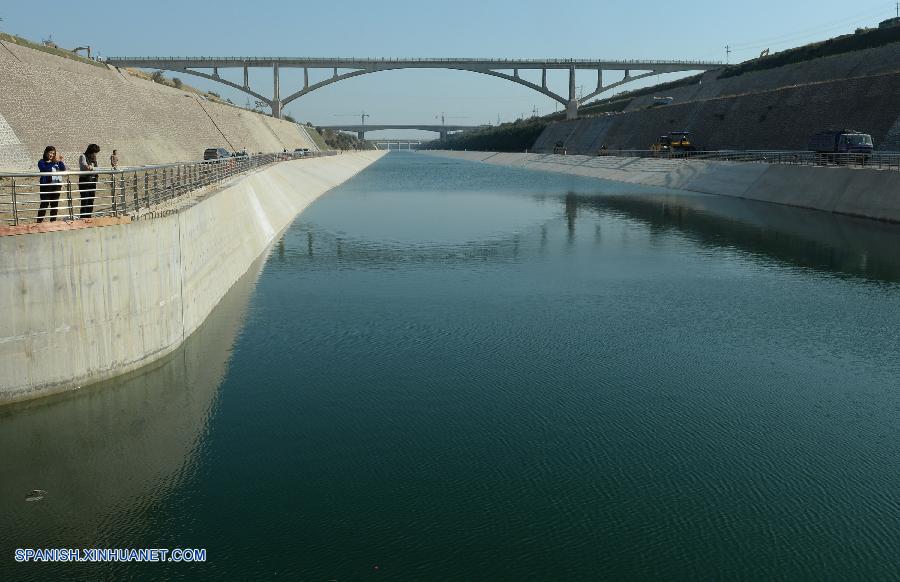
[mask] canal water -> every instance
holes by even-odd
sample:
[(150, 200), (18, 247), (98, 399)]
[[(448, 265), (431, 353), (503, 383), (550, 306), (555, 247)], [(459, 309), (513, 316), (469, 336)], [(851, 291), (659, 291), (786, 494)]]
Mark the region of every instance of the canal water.
[[(0, 409), (0, 579), (48, 579), (557, 580), (893, 579), (900, 570), (900, 344), (900, 229), (887, 225), (760, 203), (394, 152), (308, 208), (238, 284), (184, 347), (149, 370), (70, 394)], [(14, 564), (13, 550), (20, 547), (206, 548), (204, 564)], [(24, 501), (31, 489), (46, 489), (42, 500)]]

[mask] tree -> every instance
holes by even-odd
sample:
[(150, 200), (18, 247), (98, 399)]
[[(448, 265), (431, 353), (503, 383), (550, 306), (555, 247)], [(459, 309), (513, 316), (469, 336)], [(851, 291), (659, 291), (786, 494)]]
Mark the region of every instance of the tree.
[(165, 78), (163, 72), (160, 70), (155, 70), (151, 75), (151, 79), (155, 82), (163, 84), (165, 83)]
[(173, 84), (175, 88), (179, 88), (180, 89), (182, 87), (183, 83), (180, 78), (176, 77), (172, 79), (172, 84)]

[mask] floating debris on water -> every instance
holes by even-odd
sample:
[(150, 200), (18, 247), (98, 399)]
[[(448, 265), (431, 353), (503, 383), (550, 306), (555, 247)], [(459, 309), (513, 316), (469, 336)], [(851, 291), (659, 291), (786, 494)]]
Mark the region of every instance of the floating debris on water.
[(44, 498), (46, 494), (46, 490), (38, 489), (33, 489), (25, 498), (25, 502), (31, 502), (38, 501)]

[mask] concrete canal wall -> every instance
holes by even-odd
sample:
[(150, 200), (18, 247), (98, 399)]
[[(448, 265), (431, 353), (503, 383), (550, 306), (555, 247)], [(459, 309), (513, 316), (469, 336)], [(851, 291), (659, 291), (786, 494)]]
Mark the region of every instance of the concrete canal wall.
[[(301, 147), (317, 150), (315, 143), (297, 124), (209, 100), (193, 92), (156, 83), (104, 65), (99, 66), (60, 57), (5, 41), (0, 42), (0, 170), (33, 170), (46, 145), (54, 145), (72, 165), (90, 142), (101, 146), (100, 164), (107, 164), (112, 149), (118, 149), (121, 167), (201, 159), (205, 148), (222, 147), (232, 151), (245, 149), (249, 152), (272, 152)], [(182, 76), (184, 81), (190, 82), (190, 76)]]
[(420, 153), (494, 164), (557, 172), (651, 186), (656, 186), (756, 200), (892, 222), (900, 222), (900, 171), (859, 168), (803, 166), (694, 160), (675, 160), (648, 158), (510, 153), (440, 151), (423, 151)]
[(133, 370), (161, 357), (178, 347), (203, 321), (229, 289), (300, 211), (321, 195), (365, 168), (385, 152), (359, 153), (286, 162), (236, 178), (217, 191), (164, 216), (123, 224), (0, 237), (0, 402), (22, 400), (76, 388)]

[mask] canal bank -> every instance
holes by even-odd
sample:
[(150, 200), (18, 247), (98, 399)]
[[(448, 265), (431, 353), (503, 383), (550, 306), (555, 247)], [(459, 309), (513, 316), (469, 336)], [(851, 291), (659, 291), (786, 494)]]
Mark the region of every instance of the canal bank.
[(435, 151), (422, 151), (422, 153), (459, 159), (590, 177), (648, 186), (655, 186), (762, 201), (859, 217), (900, 223), (900, 171), (863, 168), (829, 167), (732, 162), (625, 157), (483, 152)]
[(0, 237), (0, 392), (0, 403), (29, 399), (74, 389), (137, 369), (171, 352), (196, 330), (231, 287), (300, 211), (330, 189), (344, 182), (378, 159), (384, 152), (366, 152), (282, 163), (235, 179), (216, 192), (168, 214), (126, 224)]

